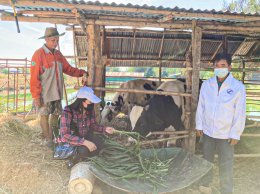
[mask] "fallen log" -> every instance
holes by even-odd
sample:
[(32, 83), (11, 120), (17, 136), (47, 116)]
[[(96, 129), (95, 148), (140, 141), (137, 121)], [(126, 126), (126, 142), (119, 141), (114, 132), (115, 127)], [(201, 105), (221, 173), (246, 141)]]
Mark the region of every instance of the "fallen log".
[(89, 163), (87, 162), (81, 162), (77, 164), (71, 169), (71, 174), (68, 186), (69, 193), (72, 194), (82, 194), (82, 193), (86, 194), (90, 194), (92, 193), (95, 180), (95, 178), (91, 171), (89, 169)]

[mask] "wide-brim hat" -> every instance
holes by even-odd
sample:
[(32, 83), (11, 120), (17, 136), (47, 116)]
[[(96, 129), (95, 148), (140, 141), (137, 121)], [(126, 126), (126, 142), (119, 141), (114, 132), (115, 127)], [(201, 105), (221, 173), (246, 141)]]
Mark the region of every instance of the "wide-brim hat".
[(95, 95), (93, 90), (89, 87), (86, 86), (82, 87), (81, 87), (78, 92), (76, 96), (77, 98), (86, 99), (92, 102), (93, 103), (97, 103), (101, 102), (101, 99)]
[(44, 39), (49, 37), (53, 37), (62, 36), (66, 33), (65, 32), (60, 34), (59, 33), (57, 29), (58, 28), (51, 27), (47, 27), (45, 31), (45, 32), (44, 36), (43, 36), (38, 39)]

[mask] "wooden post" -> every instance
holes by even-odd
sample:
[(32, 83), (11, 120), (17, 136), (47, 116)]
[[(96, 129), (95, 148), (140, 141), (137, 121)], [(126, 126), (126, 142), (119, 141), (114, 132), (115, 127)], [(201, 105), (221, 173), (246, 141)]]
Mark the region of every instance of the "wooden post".
[[(92, 24), (88, 25), (87, 24), (87, 29), (88, 51), (88, 59), (87, 64), (89, 75), (88, 80), (89, 86), (93, 87), (102, 86), (104, 82), (103, 79), (105, 68), (104, 64), (102, 63), (101, 50), (101, 43), (100, 30), (100, 26)], [(97, 118), (96, 116), (98, 123), (100, 120), (100, 106), (98, 103), (98, 106), (95, 106), (95, 111)], [(102, 96), (100, 91), (95, 91), (95, 93), (98, 97)]]
[(228, 44), (227, 37), (228, 36), (224, 35), (222, 41), (223, 49), (223, 53), (228, 53)]
[(193, 21), (192, 34), (192, 45), (191, 49), (192, 53), (192, 68), (193, 69), (187, 70), (187, 74), (186, 81), (188, 91), (190, 91), (191, 89), (192, 95), (191, 100), (187, 102), (190, 103), (186, 106), (190, 106), (191, 113), (190, 118), (190, 124), (189, 128), (190, 132), (190, 136), (185, 143), (185, 148), (189, 151), (194, 153), (195, 151), (195, 144), (196, 140), (195, 129), (195, 122), (196, 110), (198, 101), (199, 93), (199, 78), (200, 68), (201, 50), (202, 30), (201, 28), (197, 26), (195, 21)]
[[(163, 35), (161, 41), (159, 53), (158, 59), (161, 59), (162, 55), (163, 48), (165, 35), (165, 31), (164, 29)], [(162, 63), (160, 60), (159, 65), (159, 83), (161, 84), (162, 69)]]
[(245, 62), (246, 61), (242, 60), (242, 69), (243, 67), (242, 79), (243, 85), (245, 81), (246, 72), (245, 71)]

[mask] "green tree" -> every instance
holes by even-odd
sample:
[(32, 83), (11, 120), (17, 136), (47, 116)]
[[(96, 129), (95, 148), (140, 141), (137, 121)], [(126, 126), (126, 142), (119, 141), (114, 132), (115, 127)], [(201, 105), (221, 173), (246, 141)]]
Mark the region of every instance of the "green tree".
[(260, 1), (258, 0), (234, 0), (230, 3), (226, 3), (228, 2), (225, 0), (223, 2), (223, 6), (225, 10), (230, 11), (240, 12), (251, 13), (259, 12), (260, 10)]
[(155, 77), (156, 75), (156, 74), (153, 68), (151, 67), (147, 69), (145, 73), (145, 76), (148, 77)]
[(163, 69), (162, 73), (162, 77), (168, 77), (169, 75), (168, 71), (166, 70), (168, 69)]

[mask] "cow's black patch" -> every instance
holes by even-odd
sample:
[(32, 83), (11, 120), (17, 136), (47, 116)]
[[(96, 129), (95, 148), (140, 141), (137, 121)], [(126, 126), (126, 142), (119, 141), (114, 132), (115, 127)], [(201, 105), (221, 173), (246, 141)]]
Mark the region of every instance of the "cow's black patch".
[(157, 86), (156, 82), (152, 81), (152, 85), (156, 87)]
[(179, 108), (176, 104), (171, 96), (155, 95), (150, 101), (148, 110), (144, 110), (136, 123), (134, 130), (134, 131), (139, 132), (142, 136), (146, 136), (150, 131), (161, 131), (170, 126), (171, 125), (177, 130), (181, 130), (183, 125), (182, 124), (181, 118), (182, 112), (181, 107)]
[(143, 85), (143, 88), (146, 90), (154, 90), (154, 89), (150, 84), (146, 83)]

